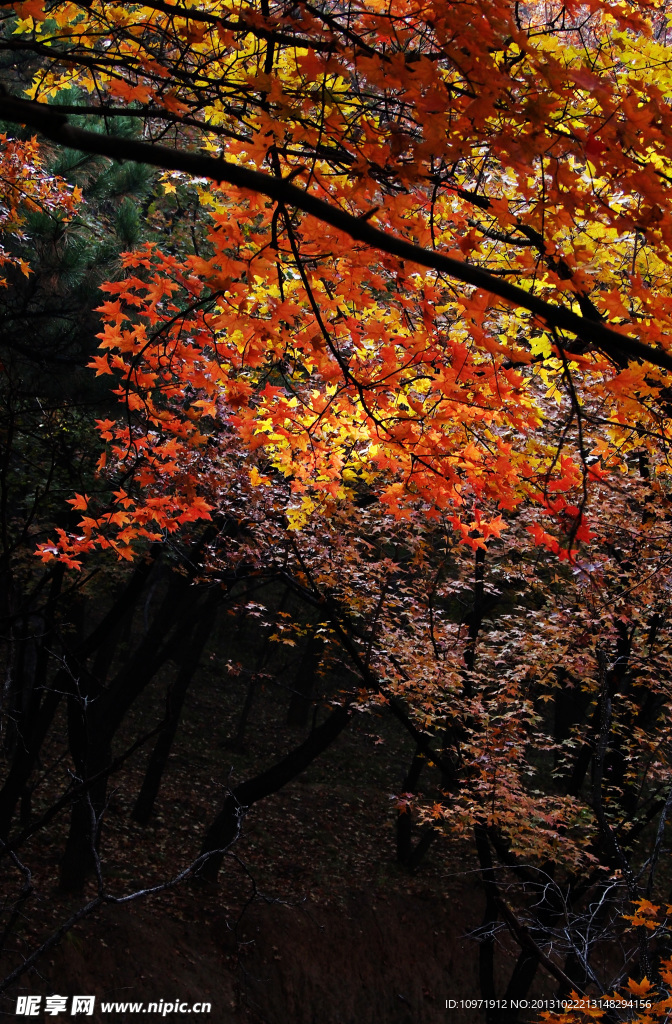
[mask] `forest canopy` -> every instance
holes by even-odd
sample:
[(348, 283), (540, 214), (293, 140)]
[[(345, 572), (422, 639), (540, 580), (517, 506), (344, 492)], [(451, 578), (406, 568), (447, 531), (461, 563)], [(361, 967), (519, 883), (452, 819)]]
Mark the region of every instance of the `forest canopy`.
[[(283, 10), (157, 5), (21, 5), (6, 49), (40, 63), (24, 96), (5, 95), (4, 115), (33, 125), (53, 140), (88, 151), (138, 159), (163, 167), (168, 191), (190, 171), (211, 229), (196, 254), (148, 252), (129, 263), (125, 281), (110, 282), (98, 373), (120, 374), (126, 401), (144, 410), (141, 423), (115, 435), (115, 454), (143, 445), (144, 494), (154, 499), (114, 510), (119, 522), (89, 514), (83, 532), (124, 552), (133, 537), (205, 512), (206, 494), (167, 493), (173, 461), (186, 466), (221, 422), (231, 424), (242, 444), (292, 482), (293, 522), (347, 490), (348, 475), (357, 474), (394, 511), (413, 503), (427, 514), (451, 514), (467, 542), (482, 543), (501, 528), (499, 512), (526, 504), (536, 542), (567, 550), (590, 535), (585, 502), (602, 467), (655, 448), (665, 419), (665, 372), (672, 364), (663, 339), (669, 313), (665, 292), (668, 106), (665, 101), (660, 35), (666, 14), (659, 5), (468, 4), (434, 10), (412, 5), (388, 15), (373, 4), (340, 19), (336, 10)], [(114, 118), (137, 116), (142, 137), (114, 138)], [(182, 384), (190, 376), (194, 393), (185, 417)], [(159, 410), (147, 401), (153, 386), (163, 399)], [(104, 116), (96, 131), (78, 125)]]

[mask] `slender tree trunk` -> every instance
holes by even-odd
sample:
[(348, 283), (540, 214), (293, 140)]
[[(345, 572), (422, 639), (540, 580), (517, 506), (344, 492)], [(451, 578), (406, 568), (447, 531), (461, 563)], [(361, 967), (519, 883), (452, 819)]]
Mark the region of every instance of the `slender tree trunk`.
[(259, 682), (256, 671), (253, 671), (250, 675), (244, 702), (240, 714), (236, 728), (235, 734), (228, 740), (224, 741), (223, 745), (237, 752), (243, 752), (245, 748), (245, 735), (248, 721), (254, 704)]
[[(103, 775), (80, 795), (73, 803), (68, 836), (60, 865), (60, 887), (67, 892), (80, 891), (89, 875), (94, 871), (96, 853), (99, 846), (100, 821), (104, 810), (107, 784), (107, 778)], [(106, 735), (101, 731), (88, 731), (83, 741), (85, 753), (80, 778), (84, 781), (105, 770), (111, 762), (111, 751)]]
[(52, 723), (62, 697), (62, 693), (59, 688), (59, 681), (67, 684), (66, 673), (57, 674), (52, 688), (44, 697), (30, 729), (25, 732), (21, 743), (17, 746), (12, 763), (4, 784), (0, 792), (0, 837), (7, 838), (16, 809), (35, 766), (47, 734)]
[(295, 678), (287, 715), (287, 726), (306, 729), (313, 701), (313, 697), (323, 652), (323, 645), (314, 628), (310, 635)]
[(186, 649), (175, 680), (170, 688), (168, 696), (168, 719), (157, 740), (149, 761), (144, 779), (131, 815), (133, 819), (144, 825), (149, 821), (177, 731), (185, 698), (190, 684), (197, 669), (203, 649), (210, 635), (216, 615), (216, 606), (212, 600), (196, 628), (192, 642)]
[[(479, 973), (480, 995), (483, 999), (494, 1000), (496, 996), (494, 973), (494, 961), (495, 941), (494, 930), (499, 916), (497, 903), (498, 889), (487, 832), (483, 825), (476, 825), (474, 829), (474, 837), (481, 870), (481, 875), (485, 892), (486, 902), (479, 940)], [(485, 1015), (490, 1024), (490, 1014)]]
[[(437, 834), (430, 824), (424, 828), (413, 846), (413, 820), (409, 810), (400, 810), (397, 815), (396, 826), (396, 846), (398, 863), (412, 873), (416, 870)], [(407, 775), (403, 783), (403, 792), (413, 794), (417, 792), (419, 781), (425, 762), (421, 749), (417, 746)]]
[[(222, 744), (237, 752), (242, 752), (245, 748), (245, 736), (248, 723), (259, 687), (259, 676), (263, 671), (270, 657), (271, 643), (267, 632), (259, 648), (254, 668), (250, 675), (246, 694), (239, 718), (235, 733)], [(287, 605), (291, 591), (287, 586), (283, 592), (275, 614), (276, 623)]]

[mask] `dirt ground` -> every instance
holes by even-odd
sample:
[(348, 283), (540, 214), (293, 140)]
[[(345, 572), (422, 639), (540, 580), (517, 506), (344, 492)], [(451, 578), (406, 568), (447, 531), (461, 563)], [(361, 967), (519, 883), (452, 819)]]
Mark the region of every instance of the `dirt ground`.
[[(222, 1024), (441, 1024), (449, 1018), (444, 1005), (447, 998), (477, 996), (476, 944), (464, 936), (464, 906), (417, 896), (393, 895), (374, 899), (364, 892), (330, 904), (259, 902), (247, 909), (239, 923), (216, 904), (216, 896), (198, 892), (193, 907), (193, 919), (176, 919), (166, 906), (107, 907), (94, 919), (77, 926), (31, 979), (12, 994), (24, 992), (97, 995), (97, 1005), (93, 1017), (80, 1018), (108, 1024), (139, 1020), (138, 1012), (100, 1012), (100, 1001), (212, 1002), (212, 1011), (201, 1018)], [(164, 1019), (183, 1022), (194, 1018), (190, 1014), (170, 1011)], [(477, 1020), (477, 1016), (467, 1012), (449, 1015), (452, 1021)], [(161, 1019), (161, 1014), (144, 1014), (142, 1019)], [(58, 1020), (56, 1015), (31, 1019)], [(2, 1008), (11, 1014), (11, 1000)]]

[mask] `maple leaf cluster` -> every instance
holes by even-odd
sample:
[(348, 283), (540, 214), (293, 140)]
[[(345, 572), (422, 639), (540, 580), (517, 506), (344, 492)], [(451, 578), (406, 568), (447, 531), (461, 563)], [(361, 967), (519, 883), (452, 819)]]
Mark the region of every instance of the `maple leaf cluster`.
[[(174, 148), (220, 154), (250, 173), (266, 167), (307, 202), (327, 200), (345, 216), (325, 225), (288, 200), (275, 203), (244, 188), (217, 185), (216, 169), (198, 186), (211, 229), (206, 253), (183, 260), (154, 252), (154, 283), (134, 277), (116, 291), (123, 305), (101, 307), (106, 324), (97, 372), (131, 366), (125, 392), (133, 410), (175, 434), (179, 414), (193, 450), (198, 419), (209, 421), (223, 408), (249, 456), (250, 471), (265, 475), (260, 460), (292, 481), (292, 492), (314, 510), (326, 498), (345, 495), (352, 475), (363, 477), (397, 518), (416, 506), (430, 517), (450, 509), (457, 532), (469, 546), (482, 546), (506, 524), (500, 515), (527, 506), (533, 542), (563, 556), (591, 537), (586, 498), (603, 464), (623, 466), (630, 452), (646, 451), (662, 473), (660, 441), (666, 430), (665, 328), (671, 315), (664, 284), (669, 221), (666, 154), (668, 121), (657, 3), (596, 4), (562, 8), (475, 0), (448, 10), (406, 3), (390, 16), (374, 3), (357, 8), (345, 28), (336, 7), (244, 10), (218, 2), (193, 10), (169, 4), (125, 5), (52, 3), (17, 4), (12, 42), (53, 58), (36, 72), (28, 93), (45, 110), (69, 110), (58, 99), (74, 83), (98, 102), (73, 108), (113, 116), (123, 109), (147, 120), (147, 133), (171, 131)], [(165, 396), (204, 359), (208, 363), (183, 414), (145, 399), (154, 387)], [(409, 245), (409, 260), (352, 240), (352, 222)], [(436, 253), (464, 279), (458, 285), (450, 271), (413, 262), (413, 252)], [(187, 464), (168, 502), (184, 505), (199, 487), (185, 488)], [(114, 526), (115, 509), (82, 525), (85, 548), (97, 534), (91, 522)], [(156, 276), (170, 277), (173, 303), (161, 307)], [(120, 514), (121, 552), (132, 538), (134, 520)], [(208, 499), (201, 495), (186, 516), (207, 515)], [(67, 68), (53, 59), (67, 35)], [(175, 460), (167, 459), (162, 477), (168, 493)], [(466, 265), (485, 271), (474, 290)], [(178, 333), (183, 340), (170, 357), (165, 354)], [(132, 451), (143, 448), (136, 428)], [(175, 172), (164, 187), (176, 189)]]
[[(0, 232), (6, 243), (0, 245), (0, 268), (14, 266), (26, 277), (31, 273), (29, 262), (12, 252), (12, 241), (23, 241), (26, 236), (26, 215), (31, 212), (40, 211), (66, 220), (73, 215), (81, 201), (81, 190), (76, 186), (71, 186), (61, 177), (49, 174), (45, 168), (42, 151), (35, 137), (25, 141), (13, 139), (4, 134), (0, 134), (0, 175), (2, 200), (0, 206)], [(0, 277), (0, 285), (7, 287), (7, 282), (4, 277)]]

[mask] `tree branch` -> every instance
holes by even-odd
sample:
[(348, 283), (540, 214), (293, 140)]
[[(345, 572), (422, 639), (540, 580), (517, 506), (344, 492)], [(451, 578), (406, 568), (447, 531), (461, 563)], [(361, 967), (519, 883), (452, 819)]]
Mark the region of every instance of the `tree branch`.
[(48, 105), (20, 99), (5, 93), (0, 96), (0, 115), (4, 120), (32, 127), (57, 144), (117, 160), (128, 160), (226, 183), (264, 195), (274, 201), (294, 206), (339, 230), (354, 240), (395, 257), (437, 271), (528, 311), (545, 322), (548, 327), (568, 331), (622, 364), (624, 357), (672, 371), (672, 354), (579, 315), (566, 308), (554, 305), (478, 267), (417, 245), (375, 227), (369, 221), (330, 204), (284, 179), (204, 154), (171, 149), (165, 146), (81, 129), (70, 125), (66, 117), (50, 110)]

